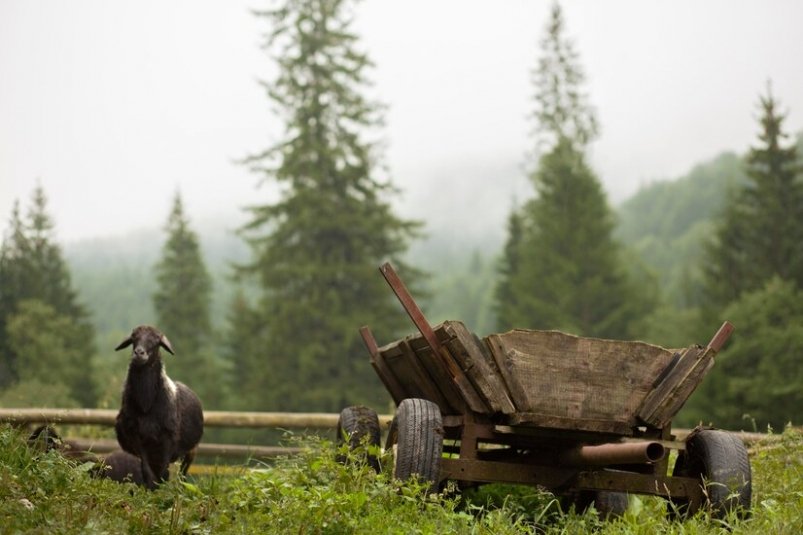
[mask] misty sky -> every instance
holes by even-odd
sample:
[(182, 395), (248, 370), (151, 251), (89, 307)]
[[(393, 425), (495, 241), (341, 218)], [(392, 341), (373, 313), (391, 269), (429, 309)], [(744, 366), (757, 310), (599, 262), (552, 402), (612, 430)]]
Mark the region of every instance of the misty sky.
[[(265, 5), (254, 1), (1, 0), (0, 5), (0, 224), (5, 232), (14, 198), (26, 205), (37, 180), (45, 187), (61, 241), (110, 235), (145, 226), (164, 226), (174, 191), (181, 190), (191, 221), (215, 215), (234, 227), (240, 220), (239, 207), (272, 198), (268, 188), (257, 189), (258, 178), (235, 161), (277, 141), (283, 131), (257, 81), (271, 78), (273, 66), (259, 47), (267, 23), (249, 12)], [(803, 130), (803, 2), (793, 0), (649, 1), (642, 0), (562, 1), (568, 28), (587, 76), (586, 90), (601, 122), (601, 138), (592, 147), (592, 163), (613, 204), (621, 201), (645, 183), (684, 175), (692, 166), (725, 150), (743, 152), (756, 140), (758, 96), (771, 78), (774, 92), (788, 113), (787, 130)], [(367, 0), (357, 5), (354, 29), (377, 67), (368, 74), (376, 83), (369, 93), (388, 105), (385, 127), (378, 131), (387, 144), (385, 163), (394, 183), (404, 191), (396, 202), (400, 213), (460, 232), (502, 226), (513, 202), (532, 194), (522, 169), (529, 146), (532, 85), (529, 80), (551, 4), (547, 1)]]

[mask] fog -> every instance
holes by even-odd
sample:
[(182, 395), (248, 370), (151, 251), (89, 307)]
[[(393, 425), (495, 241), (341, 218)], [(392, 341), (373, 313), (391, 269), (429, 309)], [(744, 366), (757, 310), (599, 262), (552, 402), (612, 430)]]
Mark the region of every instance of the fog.
[[(3, 0), (0, 4), (0, 223), (5, 231), (15, 198), (25, 206), (37, 182), (45, 188), (60, 240), (69, 241), (164, 225), (174, 191), (181, 191), (192, 221), (213, 219), (233, 228), (242, 220), (241, 207), (275, 198), (276, 192), (237, 161), (280, 140), (283, 130), (257, 80), (272, 78), (273, 64), (259, 47), (267, 23), (250, 12), (265, 6), (257, 2)], [(585, 88), (598, 113), (602, 136), (591, 148), (591, 162), (614, 205), (651, 181), (674, 178), (723, 150), (746, 151), (757, 135), (757, 101), (771, 78), (773, 91), (788, 112), (787, 131), (803, 130), (803, 70), (801, 66), (803, 3), (791, 0), (697, 1), (562, 1), (569, 36), (573, 39), (588, 79)], [(451, 233), (501, 232), (511, 205), (532, 195), (525, 173), (532, 107), (530, 77), (548, 14), (550, 2), (422, 1), (393, 2), (368, 0), (356, 5), (354, 29), (376, 66), (368, 74), (375, 83), (366, 93), (388, 105), (385, 126), (375, 132), (385, 145), (385, 169), (403, 195), (394, 200), (400, 213)]]

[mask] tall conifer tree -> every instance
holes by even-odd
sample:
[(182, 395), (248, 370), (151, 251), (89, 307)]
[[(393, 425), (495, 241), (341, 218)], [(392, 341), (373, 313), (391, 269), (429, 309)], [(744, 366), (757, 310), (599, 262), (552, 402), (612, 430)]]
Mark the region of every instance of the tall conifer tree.
[(803, 288), (803, 167), (794, 141), (783, 142), (788, 136), (782, 129), (786, 116), (778, 110), (778, 103), (768, 88), (767, 95), (760, 97), (760, 119), (759, 145), (750, 149), (745, 161), (748, 183), (728, 201), (714, 240), (708, 247), (707, 286), (711, 306), (724, 306), (745, 292), (760, 289), (774, 276), (796, 283), (799, 288)]
[[(43, 187), (37, 186), (33, 193), (30, 206), (24, 222), (20, 216), (18, 202), (14, 207), (8, 233), (0, 250), (0, 347), (4, 364), (2, 383), (6, 386), (19, 378), (18, 355), (8, 329), (23, 302), (37, 301), (45, 306), (54, 320), (71, 326), (69, 330), (53, 334), (65, 338), (59, 342), (65, 348), (64, 359), (77, 369), (86, 369), (86, 365), (95, 355), (94, 330), (85, 309), (80, 303), (72, 286), (69, 270), (54, 236), (54, 224), (47, 210), (47, 200)], [(89, 373), (85, 373), (66, 382), (76, 400), (87, 406), (92, 406), (95, 401), (96, 392)], [(41, 306), (33, 303), (32, 308), (39, 310)]]
[(262, 291), (254, 306), (264, 326), (258, 359), (237, 355), (245, 364), (261, 362), (255, 369), (246, 371), (264, 387), (256, 394), (258, 408), (338, 411), (345, 403), (382, 401), (387, 398), (369, 365), (357, 331), (361, 325), (371, 324), (380, 338), (395, 335), (405, 320), (376, 269), (382, 260), (391, 260), (402, 270), (400, 258), (418, 225), (393, 215), (387, 197), (395, 190), (380, 174), (378, 146), (370, 140), (372, 129), (382, 124), (381, 107), (361, 95), (370, 61), (357, 47), (357, 38), (350, 29), (352, 4), (346, 0), (287, 0), (276, 9), (258, 13), (273, 26), (265, 44), (280, 67), (277, 78), (264, 86), (285, 122), (284, 139), (269, 149), (248, 159), (256, 171), (283, 187), (280, 201), (250, 208), (250, 221), (242, 231), (253, 251), (253, 262), (242, 269), (240, 274), (253, 276)]
[(17, 304), (23, 297), (29, 284), (25, 279), (32, 271), (30, 263), (30, 244), (26, 235), (20, 212), (18, 199), (13, 206), (8, 230), (0, 248), (0, 387), (7, 387), (17, 379), (15, 357), (7, 332), (8, 319), (16, 312)]
[(517, 298), (513, 287), (515, 275), (520, 271), (520, 258), (522, 250), (523, 224), (524, 214), (520, 207), (515, 205), (508, 218), (507, 229), (508, 235), (502, 256), (497, 267), (499, 277), (494, 295), (494, 303), (497, 326), (501, 331), (514, 328), (518, 319), (511, 304), (515, 303)]
[(803, 170), (795, 142), (783, 143), (787, 136), (782, 129), (785, 115), (779, 112), (778, 103), (768, 88), (767, 96), (760, 96), (759, 143), (749, 151), (744, 163), (747, 176), (747, 183), (729, 196), (713, 239), (706, 247), (704, 316), (732, 321), (736, 327), (732, 340), (708, 379), (689, 401), (687, 412), (695, 418), (732, 428), (773, 425), (776, 429), (795, 417), (793, 408), (800, 405), (803, 380), (799, 359), (803, 342), (801, 295), (803, 288)]
[(597, 136), (598, 128), (594, 112), (581, 90), (584, 77), (571, 42), (564, 35), (565, 25), (560, 7), (556, 2), (552, 9), (546, 35), (541, 44), (541, 57), (532, 78), (535, 89), (534, 135), (539, 162), (531, 176), (537, 196), (523, 207), (521, 213), (511, 216), (514, 223), (505, 250), (497, 296), (500, 327), (560, 328), (580, 334), (610, 337), (631, 337), (631, 322), (647, 305), (638, 298), (630, 282), (621, 257), (619, 245), (612, 239), (613, 217), (600, 183), (586, 162), (585, 148)]
[(157, 290), (152, 296), (159, 329), (167, 335), (176, 351), (175, 358), (170, 358), (168, 364), (171, 376), (191, 386), (209, 409), (221, 401), (221, 368), (214, 349), (215, 339), (210, 318), (210, 311), (212, 295), (212, 281), (204, 262), (197, 235), (191, 228), (185, 213), (181, 196), (177, 192), (165, 228), (167, 238), (164, 244), (161, 257), (155, 267)]

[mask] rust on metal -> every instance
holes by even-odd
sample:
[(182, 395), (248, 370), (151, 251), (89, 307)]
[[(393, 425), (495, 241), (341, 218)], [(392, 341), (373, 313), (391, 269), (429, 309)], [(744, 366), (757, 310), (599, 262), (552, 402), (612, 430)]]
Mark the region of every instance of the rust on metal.
[(389, 263), (384, 263), (379, 269), (385, 279), (395, 294), (412, 321), (424, 338), (432, 350), (437, 354), (441, 353), (442, 346), (436, 336), (434, 331), (429, 323), (409, 292), (404, 283)]
[(575, 466), (580, 467), (637, 464), (650, 464), (655, 463), (663, 459), (666, 453), (664, 446), (659, 442), (645, 442), (614, 443), (576, 447), (561, 453), (559, 457), (559, 463), (566, 466)]
[(443, 458), (441, 462), (440, 480), (469, 481), (491, 483), (501, 482), (519, 484), (542, 485), (548, 488), (557, 488), (567, 484), (578, 474), (576, 470), (559, 467), (516, 463)]
[[(435, 356), (441, 359), (449, 373), (465, 396), (473, 389), (464, 373), (449, 355), (448, 350), (440, 343), (434, 330), (413, 298), (406, 286), (390, 264), (386, 262), (378, 268), (412, 321)], [(483, 412), (484, 404), (475, 393), (473, 398), (466, 400), (474, 411)]]
[(707, 348), (715, 352), (719, 352), (734, 330), (734, 326), (729, 322), (725, 321), (711, 340), (708, 345)]
[(649, 474), (642, 474), (601, 470), (580, 472), (571, 483), (571, 487), (576, 489), (618, 491), (659, 496), (688, 499), (692, 502), (700, 503), (704, 497), (702, 487), (698, 479), (675, 476), (657, 476)]

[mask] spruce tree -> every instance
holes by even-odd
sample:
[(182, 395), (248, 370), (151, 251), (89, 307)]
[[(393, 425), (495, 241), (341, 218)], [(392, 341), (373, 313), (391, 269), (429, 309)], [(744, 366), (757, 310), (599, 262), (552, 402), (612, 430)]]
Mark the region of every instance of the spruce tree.
[(18, 302), (22, 299), (32, 284), (25, 279), (34, 272), (29, 264), (31, 260), (30, 247), (20, 212), (18, 199), (13, 206), (9, 226), (0, 249), (0, 387), (7, 387), (16, 380), (16, 371), (15, 354), (11, 351), (11, 346), (7, 333), (7, 324), (10, 317), (15, 313)]
[(800, 356), (803, 352), (803, 290), (793, 282), (774, 275), (761, 288), (747, 291), (720, 312), (736, 326), (728, 345), (716, 360), (716, 365), (690, 399), (680, 416), (682, 425), (692, 426), (702, 422), (733, 430), (765, 431), (769, 425), (779, 432), (790, 422), (797, 424), (800, 418), (799, 408), (803, 402), (803, 368), (800, 364)]
[[(15, 313), (9, 317), (6, 331), (10, 346), (16, 357), (16, 370), (20, 384), (43, 384), (49, 388), (63, 385), (69, 394), (69, 399), (64, 400), (66, 404), (71, 405), (73, 400), (85, 405), (93, 402), (94, 398), (87, 398), (82, 389), (89, 387), (91, 392), (94, 388), (87, 361), (82, 330), (69, 316), (58, 314), (52, 306), (36, 299), (27, 299), (19, 302)], [(31, 402), (39, 401), (32, 398)]]
[(581, 89), (585, 80), (585, 76), (579, 62), (579, 55), (574, 48), (572, 41), (565, 36), (565, 21), (559, 4), (555, 2), (552, 7), (545, 35), (541, 41), (541, 52), (537, 67), (531, 75), (531, 81), (536, 90), (534, 97), (536, 105), (533, 115), (535, 126), (534, 131), (537, 149), (542, 148), (550, 149), (562, 142), (570, 142), (577, 150), (582, 150), (598, 136), (599, 129), (595, 112), (586, 95)]
[(176, 352), (175, 359), (171, 356), (167, 363), (171, 376), (187, 384), (197, 392), (208, 409), (221, 402), (221, 366), (214, 349), (215, 339), (210, 318), (212, 280), (205, 265), (197, 235), (191, 228), (185, 213), (181, 196), (177, 192), (165, 228), (167, 238), (163, 246), (161, 256), (154, 268), (158, 290), (152, 295), (158, 328), (168, 336)]
[(234, 388), (237, 395), (230, 398), (225, 408), (235, 410), (252, 410), (258, 408), (269, 408), (264, 401), (266, 373), (270, 367), (265, 357), (264, 348), (268, 333), (259, 310), (249, 302), (243, 289), (239, 288), (231, 302), (227, 318), (226, 335), (224, 341), (224, 350), (233, 364), (230, 368), (227, 380)]
[(277, 78), (264, 86), (284, 121), (285, 131), (282, 141), (248, 160), (256, 172), (283, 187), (280, 201), (252, 207), (243, 234), (252, 248), (253, 261), (240, 270), (241, 276), (253, 276), (261, 291), (254, 306), (265, 328), (258, 358), (233, 355), (244, 363), (260, 362), (250, 373), (262, 387), (257, 408), (276, 410), (340, 410), (343, 405), (357, 402), (376, 403), (387, 398), (369, 363), (357, 331), (361, 325), (370, 324), (381, 340), (396, 334), (408, 324), (376, 268), (385, 259), (404, 271), (400, 258), (418, 225), (394, 216), (387, 198), (396, 190), (380, 172), (378, 145), (369, 137), (381, 121), (381, 107), (362, 95), (370, 60), (357, 48), (357, 36), (350, 31), (351, 3), (345, 0), (287, 0), (276, 9), (258, 13), (273, 26), (265, 45), (280, 67)]
[(494, 307), (498, 329), (503, 331), (516, 327), (517, 318), (512, 306), (516, 301), (517, 297), (513, 288), (514, 279), (520, 268), (521, 245), (523, 230), (523, 211), (515, 205), (508, 218), (507, 229), (508, 235), (502, 256), (497, 267), (499, 278), (494, 295)]
[(526, 204), (520, 214), (513, 214), (497, 290), (499, 327), (559, 328), (579, 334), (620, 338), (632, 336), (632, 321), (649, 306), (638, 295), (628, 277), (619, 246), (612, 238), (614, 219), (599, 181), (586, 162), (585, 150), (598, 133), (596, 116), (581, 89), (584, 78), (571, 42), (564, 35), (565, 27), (560, 6), (556, 3), (553, 7), (546, 35), (541, 44), (541, 57), (533, 77), (536, 104), (534, 136), (540, 159), (530, 176), (537, 196)]
[(794, 140), (784, 143), (788, 136), (783, 130), (784, 114), (779, 112), (778, 103), (768, 88), (767, 96), (760, 96), (760, 128), (758, 146), (751, 148), (745, 160), (748, 182), (728, 200), (714, 239), (708, 246), (706, 278), (710, 306), (724, 306), (747, 291), (759, 290), (773, 275), (795, 283), (803, 289), (803, 169)]
[[(87, 365), (95, 355), (94, 330), (85, 309), (80, 303), (72, 286), (69, 270), (54, 236), (54, 224), (47, 210), (47, 200), (43, 187), (37, 186), (33, 193), (30, 206), (24, 221), (20, 218), (18, 202), (13, 210), (9, 231), (0, 251), (0, 289), (0, 348), (3, 352), (4, 370), (7, 374), (3, 379), (5, 386), (20, 378), (20, 371), (17, 362), (19, 355), (11, 342), (8, 330), (10, 319), (19, 312), (20, 303), (30, 300), (43, 304), (56, 315), (54, 322), (68, 321), (71, 326), (69, 332), (61, 331), (62, 345), (68, 349), (60, 356), (77, 369), (87, 369)], [(75, 399), (87, 406), (93, 406), (96, 399), (96, 391), (89, 373), (83, 373), (80, 377), (64, 378)]]

